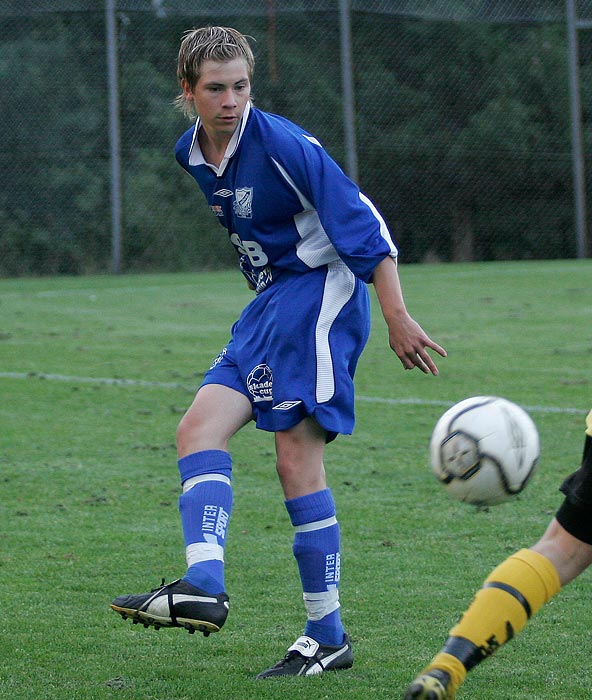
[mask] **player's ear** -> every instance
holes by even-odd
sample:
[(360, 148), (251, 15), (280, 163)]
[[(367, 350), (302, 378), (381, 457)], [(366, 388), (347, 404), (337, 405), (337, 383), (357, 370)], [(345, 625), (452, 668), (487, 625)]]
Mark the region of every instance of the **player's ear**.
[(192, 100), (193, 98), (193, 90), (190, 84), (186, 79), (182, 79), (181, 82), (181, 87), (183, 91), (184, 95), (187, 100)]

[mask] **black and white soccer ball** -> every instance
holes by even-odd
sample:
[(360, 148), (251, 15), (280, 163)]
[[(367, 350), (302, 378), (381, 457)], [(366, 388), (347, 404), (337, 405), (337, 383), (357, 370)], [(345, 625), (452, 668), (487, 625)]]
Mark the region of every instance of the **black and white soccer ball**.
[(526, 411), (516, 404), (506, 399), (492, 396), (474, 396), (459, 402), (447, 410), (438, 421), (433, 431), (430, 444), (430, 457), (432, 469), (436, 477), (450, 495), (460, 501), (481, 506), (495, 505), (510, 499), (523, 491), (536, 469), (540, 452), (539, 434), (533, 421)]

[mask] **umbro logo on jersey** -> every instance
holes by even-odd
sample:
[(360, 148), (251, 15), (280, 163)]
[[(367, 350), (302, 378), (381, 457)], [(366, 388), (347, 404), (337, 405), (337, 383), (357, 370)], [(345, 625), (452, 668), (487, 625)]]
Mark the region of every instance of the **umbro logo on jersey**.
[(286, 411), (302, 403), (302, 401), (300, 400), (294, 400), (292, 401), (285, 401), (273, 407), (273, 410), (279, 410)]
[(230, 196), (234, 193), (230, 190), (224, 188), (214, 192), (214, 196), (220, 196), (225, 198)]

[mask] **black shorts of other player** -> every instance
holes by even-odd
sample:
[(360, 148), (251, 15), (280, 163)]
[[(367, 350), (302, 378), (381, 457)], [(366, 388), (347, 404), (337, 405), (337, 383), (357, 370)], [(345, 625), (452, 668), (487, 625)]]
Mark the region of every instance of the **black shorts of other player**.
[(558, 521), (571, 535), (588, 544), (592, 544), (592, 436), (586, 435), (581, 467), (564, 480), (560, 490), (566, 497), (556, 516)]

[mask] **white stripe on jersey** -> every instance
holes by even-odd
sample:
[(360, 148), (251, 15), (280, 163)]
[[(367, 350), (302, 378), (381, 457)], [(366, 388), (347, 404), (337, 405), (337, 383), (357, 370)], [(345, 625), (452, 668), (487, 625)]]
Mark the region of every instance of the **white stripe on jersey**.
[(376, 218), (380, 223), (380, 233), (383, 239), (387, 241), (391, 249), (390, 256), (396, 258), (398, 254), (398, 250), (394, 244), (386, 223), (381, 215), (371, 200), (361, 192), (359, 194), (360, 200), (368, 206)]
[(293, 217), (295, 225), (301, 239), (296, 245), (296, 253), (299, 259), (312, 269), (317, 268), (339, 259), (336, 251), (325, 231), (319, 218), (317, 211), (298, 188), (287, 172), (276, 160), (272, 159), (280, 173), (295, 192), (302, 206), (304, 211)]
[[(317, 211), (298, 188), (288, 173), (276, 160), (272, 159), (280, 173), (295, 192), (302, 206), (304, 211), (294, 216), (294, 222), (301, 239), (296, 245), (297, 256), (309, 267), (316, 268), (340, 259), (322, 224)], [(370, 210), (379, 223), (381, 237), (389, 244), (391, 257), (397, 259), (398, 251), (392, 240), (387, 224), (373, 203), (367, 196), (360, 192), (358, 197)]]
[(332, 355), (329, 343), (329, 334), (333, 323), (342, 309), (354, 293), (356, 281), (354, 275), (342, 260), (329, 264), (323, 295), (322, 303), (315, 331), (317, 364), (316, 397), (318, 402), (322, 403), (331, 399), (335, 390)]

